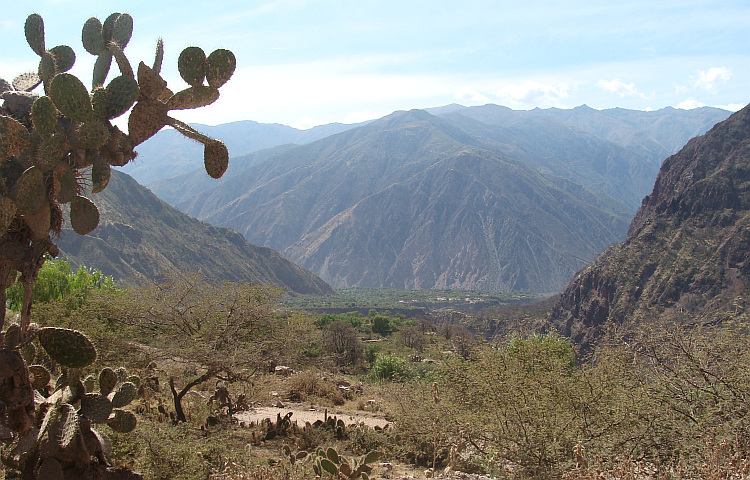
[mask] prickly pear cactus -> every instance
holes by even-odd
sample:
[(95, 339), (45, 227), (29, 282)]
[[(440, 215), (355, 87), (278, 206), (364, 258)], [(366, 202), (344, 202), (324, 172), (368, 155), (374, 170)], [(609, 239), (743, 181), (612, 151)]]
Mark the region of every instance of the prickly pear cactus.
[[(98, 378), (99, 391), (93, 391), (97, 377), (80, 378), (80, 369), (93, 363), (97, 350), (85, 336), (73, 330), (35, 327), (30, 322), (32, 290), (46, 254), (56, 258), (59, 249), (51, 239), (62, 231), (64, 206), (73, 230), (84, 235), (98, 227), (99, 211), (87, 195), (101, 191), (109, 184), (111, 166), (123, 166), (135, 158), (135, 148), (167, 125), (204, 145), (206, 171), (214, 178), (222, 176), (228, 165), (228, 152), (225, 145), (200, 133), (188, 125), (170, 116), (170, 112), (210, 105), (219, 98), (219, 89), (232, 77), (236, 64), (234, 54), (222, 48), (207, 55), (198, 47), (187, 47), (179, 57), (177, 69), (188, 86), (174, 94), (162, 77), (163, 42), (159, 38), (152, 67), (141, 61), (135, 71), (125, 53), (133, 32), (133, 18), (125, 13), (114, 13), (103, 21), (91, 17), (83, 26), (80, 38), (85, 51), (96, 57), (90, 88), (69, 72), (77, 60), (73, 48), (64, 44), (48, 48), (43, 18), (37, 14), (28, 16), (23, 30), (30, 49), (40, 58), (37, 70), (19, 75), (9, 82), (0, 78), (0, 305), (6, 305), (6, 290), (17, 281), (23, 283), (24, 293), (20, 322), (5, 329), (5, 308), (0, 308), (0, 438), (3, 462), (11, 469), (23, 471), (23, 478), (60, 478), (135, 479), (141, 476), (109, 466), (108, 439), (91, 425), (104, 424), (121, 433), (135, 428), (136, 416), (122, 408), (132, 401), (140, 381), (126, 372), (103, 369)], [(49, 395), (50, 373), (41, 365), (31, 365), (35, 339), (63, 371)], [(110, 121), (129, 112), (127, 134)], [(110, 74), (115, 63), (119, 75)]]

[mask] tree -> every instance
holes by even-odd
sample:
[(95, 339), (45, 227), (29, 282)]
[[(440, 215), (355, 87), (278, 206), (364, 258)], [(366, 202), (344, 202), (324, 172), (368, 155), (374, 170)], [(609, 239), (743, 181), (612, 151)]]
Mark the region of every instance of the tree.
[(361, 341), (358, 339), (356, 331), (350, 324), (341, 321), (337, 321), (327, 325), (324, 329), (322, 341), (324, 350), (332, 356), (334, 363), (338, 366), (354, 366), (363, 358), (363, 347)]
[(174, 376), (169, 378), (177, 420), (187, 421), (181, 401), (193, 387), (213, 378), (229, 383), (249, 378), (248, 370), (255, 371), (264, 366), (271, 354), (280, 355), (299, 342), (288, 317), (276, 311), (282, 290), (274, 287), (265, 287), (248, 283), (212, 282), (199, 274), (174, 274), (159, 282), (152, 282), (144, 287), (134, 288), (115, 316), (119, 321), (135, 327), (148, 337), (155, 339), (152, 344), (156, 357), (186, 363), (199, 371), (179, 389), (176, 385)]

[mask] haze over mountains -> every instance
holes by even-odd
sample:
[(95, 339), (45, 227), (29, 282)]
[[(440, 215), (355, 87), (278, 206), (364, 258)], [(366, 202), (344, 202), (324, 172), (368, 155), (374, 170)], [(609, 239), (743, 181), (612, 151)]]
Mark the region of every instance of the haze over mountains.
[[(334, 125), (307, 132), (309, 140), (328, 129), (340, 132), (299, 146), (300, 132), (276, 125), (228, 124), (208, 133), (224, 139), (235, 156), (240, 148), (251, 148), (253, 135), (263, 138), (268, 149), (233, 158), (225, 178), (216, 183), (198, 171), (168, 178), (176, 170), (159, 160), (175, 161), (157, 152), (169, 147), (168, 137), (156, 136), (152, 150), (143, 149), (131, 171), (156, 193), (185, 212), (210, 223), (231, 228), (243, 234), (251, 243), (273, 247), (295, 262), (315, 272), (336, 288), (356, 286), (408, 288), (473, 288), (497, 291), (558, 292), (573, 274), (611, 244), (621, 241), (642, 197), (650, 191), (662, 160), (691, 138), (728, 116), (729, 112), (711, 108), (641, 112), (618, 109), (601, 111), (588, 108), (515, 111), (494, 105), (470, 108), (453, 105), (429, 111), (399, 112), (357, 127)], [(174, 152), (182, 171), (201, 164), (200, 154)], [(152, 164), (149, 171), (135, 169), (141, 164)]]

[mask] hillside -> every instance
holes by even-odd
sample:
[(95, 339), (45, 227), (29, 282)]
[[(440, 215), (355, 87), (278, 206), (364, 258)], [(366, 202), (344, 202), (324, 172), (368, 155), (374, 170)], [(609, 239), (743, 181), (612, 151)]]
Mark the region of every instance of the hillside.
[(125, 174), (115, 171), (106, 190), (92, 197), (101, 212), (101, 220), (97, 229), (83, 237), (66, 228), (58, 243), (62, 253), (74, 263), (98, 268), (108, 275), (131, 282), (140, 277), (157, 278), (169, 271), (199, 271), (210, 278), (233, 281), (251, 281), (266, 284), (278, 284), (296, 293), (331, 294), (331, 288), (317, 276), (291, 262), (270, 248), (251, 245), (240, 235), (226, 228), (217, 228), (189, 217), (166, 204)]
[(336, 287), (453, 288), (483, 288), (498, 291), (548, 292), (561, 288), (573, 272), (607, 246), (623, 237), (628, 216), (627, 208), (557, 176), (546, 178), (521, 162), (484, 148), (483, 143), (449, 122), (423, 111), (398, 112), (362, 127), (280, 153), (226, 180), (219, 188), (203, 192), (178, 205), (180, 209), (213, 224), (227, 226), (240, 232), (252, 242), (277, 248), (294, 261), (314, 271)]
[(713, 322), (724, 320), (744, 309), (743, 298), (750, 284), (750, 144), (750, 107), (746, 107), (700, 137), (694, 138), (678, 153), (667, 159), (662, 166), (651, 194), (647, 196), (631, 225), (625, 242), (609, 249), (591, 265), (580, 271), (564, 291), (549, 317), (547, 326), (569, 336), (578, 344), (588, 345), (611, 325), (647, 322), (665, 314), (682, 321)]

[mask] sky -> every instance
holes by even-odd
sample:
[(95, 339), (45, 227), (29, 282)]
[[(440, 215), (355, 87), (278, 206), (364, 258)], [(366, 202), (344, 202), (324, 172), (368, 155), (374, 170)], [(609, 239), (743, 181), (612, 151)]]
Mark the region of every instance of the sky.
[(77, 59), (73, 72), (89, 87), (94, 58), (83, 49), (80, 39), (81, 26), (92, 15), (102, 21), (112, 12), (126, 12), (134, 16), (134, 36), (125, 51), (134, 66), (141, 60), (151, 66), (158, 37), (164, 38), (165, 58), (162, 73), (173, 92), (188, 87), (177, 73), (177, 58), (184, 47), (197, 45), (209, 53), (218, 47), (233, 50), (239, 66), (231, 80), (221, 90), (221, 98), (211, 106), (172, 113), (180, 120), (211, 125), (246, 120), (305, 128), (332, 122), (354, 123), (387, 115), (393, 111), (441, 106), (454, 103), (470, 106), (492, 103), (522, 110), (547, 107), (570, 108), (584, 104), (599, 109), (618, 107), (643, 110), (713, 106), (735, 111), (750, 102), (750, 3), (746, 0), (524, 0), (295, 0), (131, 1), (31, 0), (3, 9), (0, 25), (0, 77), (9, 81), (18, 74), (37, 69), (39, 59), (26, 43), (22, 27), (28, 14), (35, 12), (44, 17), (47, 48), (66, 43), (76, 51)]

